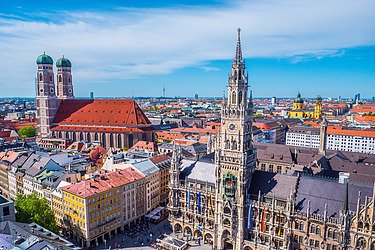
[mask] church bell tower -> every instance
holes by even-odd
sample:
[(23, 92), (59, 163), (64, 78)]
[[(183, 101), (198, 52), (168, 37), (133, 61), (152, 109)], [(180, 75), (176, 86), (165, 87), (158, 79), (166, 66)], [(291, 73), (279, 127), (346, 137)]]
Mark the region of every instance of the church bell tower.
[(243, 249), (245, 240), (249, 234), (247, 227), (248, 223), (248, 212), (250, 204), (249, 190), (251, 178), (255, 167), (256, 152), (252, 145), (252, 99), (248, 100), (248, 76), (245, 70), (245, 63), (242, 54), (240, 35), (240, 28), (238, 32), (236, 51), (228, 81), (227, 91), (228, 91), (227, 99), (223, 100), (221, 112), (221, 130), (217, 140), (218, 149), (216, 150), (215, 161), (216, 191), (215, 230), (214, 249), (224, 249), (228, 248), (239, 249)]
[(51, 136), (50, 128), (52, 124), (57, 111), (59, 105), (58, 100), (56, 96), (55, 89), (54, 77), (53, 68), (53, 59), (49, 56), (44, 53), (38, 57), (36, 61), (38, 67), (36, 89), (37, 95), (36, 99), (37, 113), (38, 126), (37, 128), (38, 136), (46, 138)]

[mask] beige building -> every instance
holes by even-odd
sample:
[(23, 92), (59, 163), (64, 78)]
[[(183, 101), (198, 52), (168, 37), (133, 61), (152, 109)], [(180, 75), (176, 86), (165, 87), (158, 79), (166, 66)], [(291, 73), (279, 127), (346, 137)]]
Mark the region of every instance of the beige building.
[(97, 177), (66, 186), (61, 188), (63, 203), (63, 225), (64, 233), (73, 237), (84, 247), (94, 246), (109, 239), (130, 223), (135, 221), (145, 214), (144, 206), (145, 208), (144, 199), (139, 199), (145, 195), (144, 176), (136, 170), (132, 168), (101, 174)]

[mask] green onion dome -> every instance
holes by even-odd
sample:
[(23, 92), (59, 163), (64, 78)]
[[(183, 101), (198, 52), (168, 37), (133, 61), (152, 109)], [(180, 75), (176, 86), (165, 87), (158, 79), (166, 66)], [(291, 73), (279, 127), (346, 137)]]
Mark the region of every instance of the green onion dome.
[(63, 56), (63, 57), (57, 60), (56, 63), (56, 67), (71, 67), (71, 63), (68, 59)]
[(301, 99), (301, 95), (302, 94), (298, 93), (297, 97), (294, 102), (297, 103), (303, 103), (304, 102), (302, 98)]
[(37, 57), (36, 63), (39, 64), (53, 64), (53, 60), (50, 56), (45, 54), (45, 51), (43, 54)]

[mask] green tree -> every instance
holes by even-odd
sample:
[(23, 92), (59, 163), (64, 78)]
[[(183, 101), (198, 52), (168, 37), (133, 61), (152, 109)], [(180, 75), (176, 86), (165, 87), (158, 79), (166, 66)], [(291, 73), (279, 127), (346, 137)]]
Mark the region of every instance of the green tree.
[(36, 136), (36, 128), (32, 126), (24, 126), (26, 127), (22, 127), (18, 132), (19, 135), (24, 138), (27, 138)]
[(15, 201), (16, 215), (16, 219), (18, 222), (29, 223), (34, 222), (53, 232), (58, 233), (58, 228), (55, 219), (54, 214), (51, 208), (48, 204), (46, 198), (39, 198), (37, 194), (33, 192), (33, 194), (26, 195), (18, 194)]

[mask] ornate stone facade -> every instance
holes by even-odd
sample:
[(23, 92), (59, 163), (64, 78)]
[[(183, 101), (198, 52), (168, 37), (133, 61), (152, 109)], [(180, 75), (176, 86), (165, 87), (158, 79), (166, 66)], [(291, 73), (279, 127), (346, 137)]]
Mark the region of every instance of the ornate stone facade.
[[(221, 130), (206, 157), (199, 159), (183, 159), (180, 147), (174, 147), (170, 173), (170, 195), (168, 207), (170, 214), (169, 219), (175, 234), (192, 239), (201, 239), (203, 243), (212, 245), (212, 249), (234, 249), (238, 250), (273, 249), (375, 249), (374, 189), (372, 185), (356, 183), (349, 178), (337, 179), (303, 175), (305, 166), (304, 161), (310, 161), (311, 172), (324, 170), (325, 166), (321, 160), (324, 154), (318, 156), (310, 156), (300, 159), (301, 168), (293, 172), (297, 166), (289, 149), (285, 153), (275, 152), (270, 157), (272, 164), (280, 166), (280, 170), (275, 169), (270, 171), (255, 170), (257, 162), (257, 149), (253, 145), (251, 136), (252, 122), (252, 100), (247, 98), (248, 84), (242, 57), (240, 39), (238, 35), (236, 52), (228, 82), (228, 97), (223, 101)], [(283, 164), (274, 157), (279, 156), (283, 159), (287, 157), (292, 158)], [(261, 149), (259, 153), (268, 155), (268, 151)], [(263, 161), (258, 163), (258, 169), (262, 166)], [(303, 152), (293, 152), (301, 156)], [(270, 166), (263, 170), (269, 170)]]

